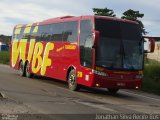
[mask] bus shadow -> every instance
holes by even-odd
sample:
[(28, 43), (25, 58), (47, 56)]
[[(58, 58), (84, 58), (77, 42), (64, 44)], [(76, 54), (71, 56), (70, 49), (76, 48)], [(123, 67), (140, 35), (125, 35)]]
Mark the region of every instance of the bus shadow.
[(107, 89), (108, 88), (96, 88), (82, 87), (85, 89), (81, 89), (80, 92), (85, 93), (91, 94), (94, 95), (98, 95), (100, 97), (108, 97), (106, 96), (112, 97), (126, 99), (131, 100), (135, 99), (136, 101), (137, 97), (136, 99), (135, 97), (128, 94), (125, 94), (120, 91), (122, 90), (120, 90), (115, 94), (110, 93)]
[[(121, 90), (116, 93), (117, 94), (112, 94), (106, 89), (108, 88), (92, 88), (84, 86), (81, 86), (81, 88), (78, 92), (86, 94), (97, 95), (95, 96), (105, 97), (109, 96), (119, 98), (126, 99), (130, 100), (129, 99), (133, 100), (134, 99), (138, 99), (136, 98), (135, 97), (128, 94), (125, 94), (121, 92)], [(67, 82), (56, 79), (51, 78), (43, 76), (39, 76), (35, 75), (33, 79), (37, 80), (41, 80), (39, 81), (55, 85), (59, 87), (61, 87), (67, 89), (68, 89), (68, 87)]]
[(55, 79), (48, 77), (42, 76), (34, 75), (33, 79), (38, 80), (40, 80), (42, 82), (48, 83), (62, 87), (68, 88), (67, 87), (67, 82), (61, 80)]

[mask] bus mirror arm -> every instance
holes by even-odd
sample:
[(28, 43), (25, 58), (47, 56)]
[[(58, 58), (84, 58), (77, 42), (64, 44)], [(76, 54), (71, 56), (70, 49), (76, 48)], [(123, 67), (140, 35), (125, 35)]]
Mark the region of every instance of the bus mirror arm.
[(147, 42), (148, 40), (148, 49), (150, 50), (144, 50), (146, 54), (147, 53), (153, 53), (155, 48), (155, 39), (151, 37), (144, 37), (144, 42)]
[(93, 35), (93, 48), (95, 48), (97, 46), (100, 35), (99, 37), (100, 34), (99, 31), (94, 30), (92, 31)]
[(155, 46), (155, 41), (152, 37), (149, 41), (150, 41), (150, 51), (151, 53), (154, 52)]

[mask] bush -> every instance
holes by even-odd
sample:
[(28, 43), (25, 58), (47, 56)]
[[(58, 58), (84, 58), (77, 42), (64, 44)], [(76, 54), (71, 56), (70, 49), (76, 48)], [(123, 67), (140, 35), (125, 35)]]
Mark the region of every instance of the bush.
[(0, 63), (5, 64), (9, 64), (10, 56), (9, 51), (1, 51), (0, 54)]
[(159, 63), (155, 64), (155, 63), (153, 64), (149, 64), (145, 65), (144, 74), (144, 79), (142, 85), (142, 90), (149, 92), (152, 92), (160, 95), (160, 65)]

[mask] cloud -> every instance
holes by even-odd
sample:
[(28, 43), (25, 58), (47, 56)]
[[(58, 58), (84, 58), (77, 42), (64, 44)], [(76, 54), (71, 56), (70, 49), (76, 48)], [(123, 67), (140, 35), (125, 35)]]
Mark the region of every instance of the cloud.
[(12, 31), (14, 25), (19, 24), (23, 24), (30, 23), (38, 21), (43, 21), (41, 20), (48, 19), (54, 17), (62, 16), (66, 15), (70, 15), (72, 13), (68, 13), (64, 11), (59, 10), (55, 8), (51, 9), (46, 9), (43, 5), (39, 5), (34, 3), (29, 3), (17, 2), (13, 3), (11, 9), (7, 9), (5, 8), (9, 8), (9, 3), (4, 1), (0, 3), (0, 12), (1, 10), (0, 19), (1, 19), (0, 26), (0, 34), (4, 34), (11, 35)]
[(144, 25), (147, 32), (149, 32), (149, 34), (147, 35), (158, 37), (160, 36), (160, 20), (142, 20)]
[[(61, 16), (72, 15), (76, 15), (74, 16), (93, 14), (92, 9), (93, 8), (97, 7), (98, 8), (102, 8), (106, 7), (114, 10), (118, 17), (121, 17), (123, 12), (129, 9), (138, 10), (143, 13), (145, 14), (144, 18), (143, 20), (147, 30), (154, 30), (158, 30), (158, 26), (156, 20), (160, 19), (158, 15), (160, 13), (160, 9), (159, 7), (160, 1), (158, 0), (150, 1), (142, 0), (138, 1), (132, 0), (119, 0), (121, 1), (113, 0), (84, 0), (67, 0), (69, 1), (63, 0), (13, 0), (1, 0), (0, 5), (0, 12), (1, 10), (0, 17), (0, 34), (12, 35), (13, 26), (17, 24), (21, 24), (32, 23), (37, 21), (41, 21), (47, 19)], [(155, 31), (156, 35), (160, 34), (156, 31)]]

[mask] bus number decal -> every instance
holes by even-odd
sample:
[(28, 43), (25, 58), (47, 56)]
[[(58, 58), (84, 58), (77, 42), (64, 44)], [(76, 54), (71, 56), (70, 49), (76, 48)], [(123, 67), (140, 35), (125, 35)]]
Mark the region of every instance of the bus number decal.
[(83, 75), (84, 74), (80, 71), (77, 72), (77, 77), (82, 77)]

